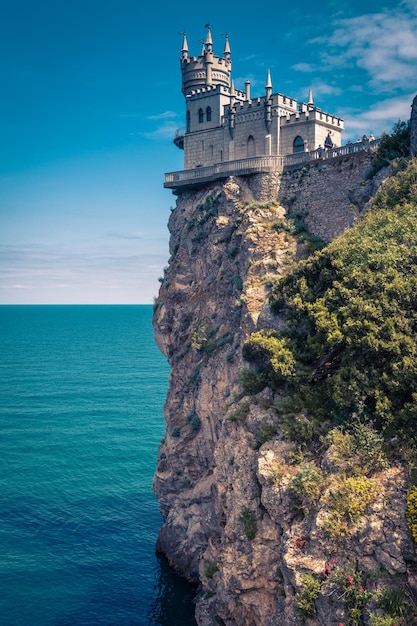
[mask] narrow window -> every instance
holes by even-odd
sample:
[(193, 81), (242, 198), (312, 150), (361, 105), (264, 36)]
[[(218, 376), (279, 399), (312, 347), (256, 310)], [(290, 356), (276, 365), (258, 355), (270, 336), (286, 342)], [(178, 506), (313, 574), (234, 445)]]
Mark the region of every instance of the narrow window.
[(211, 121), (212, 117), (212, 110), (210, 106), (208, 106), (206, 110), (206, 121), (209, 122)]
[(187, 111), (186, 116), (186, 132), (189, 133), (190, 131), (190, 121), (191, 116), (190, 115), (190, 111)]
[(203, 123), (204, 121), (204, 114), (203, 109), (200, 108), (198, 114), (199, 119), (199, 123)]
[(247, 143), (247, 157), (250, 157), (255, 156), (256, 152), (255, 145), (255, 141), (253, 136), (251, 134), (248, 138)]
[(296, 153), (300, 152), (304, 152), (304, 141), (302, 137), (301, 136), (297, 136), (294, 140), (293, 145), (293, 152)]

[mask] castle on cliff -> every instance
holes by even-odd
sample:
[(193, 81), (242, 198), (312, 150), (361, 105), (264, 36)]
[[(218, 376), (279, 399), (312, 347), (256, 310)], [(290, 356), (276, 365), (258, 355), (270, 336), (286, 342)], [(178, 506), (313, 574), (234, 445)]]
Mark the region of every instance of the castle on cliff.
[(185, 100), (185, 128), (178, 130), (173, 142), (184, 151), (184, 171), (167, 175), (165, 186), (175, 188), (178, 182), (199, 178), (221, 178), (223, 172), (230, 172), (231, 165), (243, 161), (243, 174), (250, 164), (247, 160), (257, 158), (256, 171), (268, 171), (279, 168), (282, 159), (265, 159), (265, 157), (282, 157), (313, 152), (320, 149), (328, 150), (340, 147), (344, 121), (338, 116), (324, 112), (313, 103), (312, 89), (309, 90), (307, 102), (300, 102), (289, 96), (273, 92), (271, 76), (268, 69), (264, 96), (252, 99), (250, 91), (250, 81), (246, 81), (244, 90), (236, 89), (233, 82), (231, 52), (227, 34), (222, 57), (215, 55), (210, 27), (206, 24), (207, 32), (200, 56), (190, 56), (185, 32), (184, 34), (180, 60), (182, 77), (182, 90)]

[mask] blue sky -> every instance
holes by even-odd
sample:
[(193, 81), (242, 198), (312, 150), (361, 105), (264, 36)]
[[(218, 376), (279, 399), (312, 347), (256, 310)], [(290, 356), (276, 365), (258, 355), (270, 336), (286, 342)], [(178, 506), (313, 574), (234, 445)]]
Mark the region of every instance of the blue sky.
[(222, 54), (225, 33), (229, 33), (235, 86), (243, 89), (245, 79), (251, 80), (251, 96), (263, 95), (267, 69), (271, 70), (273, 90), (305, 101), (311, 85), (317, 107), (345, 118), (344, 142), (364, 134), (389, 132), (398, 119), (409, 120), (411, 102), (417, 91), (417, 6), (414, 0), (402, 2), (369, 0), (276, 2), (264, 4), (254, 11), (252, 2), (224, 3), (218, 11), (206, 9), (211, 3), (183, 4), (165, 0), (147, 4), (145, 12), (138, 0), (2, 0), (0, 34), (0, 303), (149, 303), (157, 293), (161, 276), (169, 258), (167, 221), (176, 196), (163, 188), (164, 172), (182, 169), (182, 152), (171, 142), (176, 128), (184, 126), (184, 110), (179, 63), (182, 31), (186, 31), (191, 55), (199, 55), (207, 21), (211, 25), (215, 54)]

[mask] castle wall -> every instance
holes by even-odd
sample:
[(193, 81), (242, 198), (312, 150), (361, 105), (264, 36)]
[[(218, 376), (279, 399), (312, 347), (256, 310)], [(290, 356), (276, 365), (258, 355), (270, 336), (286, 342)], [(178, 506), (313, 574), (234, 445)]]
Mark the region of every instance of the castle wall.
[(218, 127), (218, 128), (187, 134), (184, 137), (184, 170), (191, 169), (198, 167), (211, 165), (215, 163), (219, 163), (225, 160), (224, 147), (224, 127)]
[(371, 152), (361, 152), (344, 157), (335, 158), (328, 161), (318, 161), (291, 172), (268, 174), (258, 174), (247, 178), (252, 192), (256, 200), (264, 202), (274, 198), (284, 205), (288, 212), (299, 213), (303, 216), (309, 230), (327, 242), (332, 240), (354, 224), (370, 199), (375, 192), (377, 182), (364, 180), (372, 158)]

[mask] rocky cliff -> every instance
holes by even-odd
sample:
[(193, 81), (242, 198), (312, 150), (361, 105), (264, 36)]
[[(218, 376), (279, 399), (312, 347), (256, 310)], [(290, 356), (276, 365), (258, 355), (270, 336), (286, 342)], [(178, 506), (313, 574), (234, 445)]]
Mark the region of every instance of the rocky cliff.
[(242, 349), (250, 334), (260, 329), (279, 329), (286, 323), (267, 306), (270, 275), (286, 274), (321, 241), (307, 232), (311, 231), (328, 242), (354, 223), (374, 193), (379, 181), (364, 182), (370, 156), (363, 156), (279, 176), (271, 174), (234, 178), (180, 194), (170, 217), (170, 261), (163, 278), (154, 314), (155, 337), (172, 368), (165, 410), (166, 435), (160, 447), (153, 487), (160, 503), (164, 521), (157, 544), (174, 568), (199, 586), (196, 615), (199, 626), (285, 626), (295, 624), (353, 624), (354, 611), (361, 611), (361, 593), (372, 593), (371, 585), (406, 589), (408, 597), (417, 594), (415, 551), (405, 518), (408, 479), (403, 467), (380, 467), (372, 474), (373, 498), (368, 498), (366, 488), (359, 496), (367, 515), (352, 515), (349, 529), (335, 536), (327, 520), (331, 518), (331, 502), (343, 476), (330, 446), (315, 462), (332, 478), (318, 504), (313, 491), (295, 489), (306, 469), (297, 447), (276, 425), (276, 408), (281, 395), (268, 389), (250, 394), (243, 390), (240, 373), (244, 365)]

